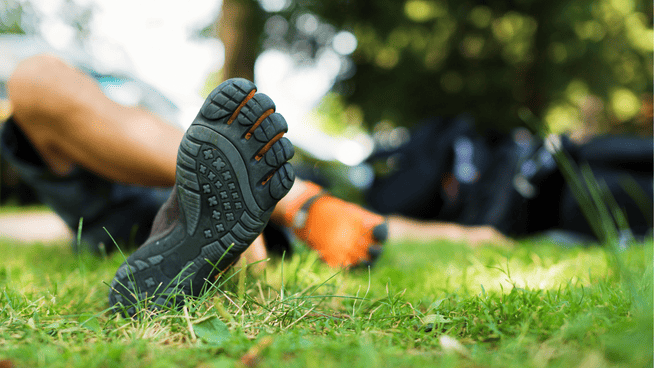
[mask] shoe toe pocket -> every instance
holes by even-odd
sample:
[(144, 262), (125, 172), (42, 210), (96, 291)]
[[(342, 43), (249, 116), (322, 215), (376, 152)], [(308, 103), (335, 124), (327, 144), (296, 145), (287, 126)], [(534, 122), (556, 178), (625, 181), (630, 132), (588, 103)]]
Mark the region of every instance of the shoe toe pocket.
[(381, 245), (377, 244), (373, 244), (375, 245), (371, 245), (368, 249), (368, 253), (370, 257), (370, 261), (373, 262), (377, 260), (382, 253), (382, 249)]
[(386, 241), (388, 237), (388, 224), (389, 223), (385, 222), (374, 227), (373, 230), (372, 235), (375, 240), (382, 243)]
[(277, 168), (279, 167), (291, 159), (294, 155), (294, 150), (293, 146), (290, 141), (286, 137), (282, 137), (279, 141), (275, 142), (265, 155), (265, 161), (270, 167)]
[(269, 190), (270, 196), (276, 200), (278, 200), (285, 196), (291, 188), (293, 184), (295, 179), (295, 175), (294, 170), (291, 164), (285, 163), (274, 173), (272, 177), (267, 184), (269, 186)]
[(265, 145), (278, 135), (281, 133), (284, 133), (288, 131), (288, 127), (286, 122), (282, 115), (278, 113), (274, 113), (269, 116), (257, 127), (253, 133), (254, 138), (261, 143)]

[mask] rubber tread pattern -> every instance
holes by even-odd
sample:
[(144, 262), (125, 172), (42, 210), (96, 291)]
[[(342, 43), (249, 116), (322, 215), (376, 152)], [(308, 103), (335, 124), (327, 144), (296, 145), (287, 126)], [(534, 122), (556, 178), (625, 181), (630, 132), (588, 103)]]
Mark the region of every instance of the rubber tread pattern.
[[(293, 168), (287, 161), (293, 157), (293, 147), (285, 137), (270, 145), (270, 139), (286, 132), (288, 127), (281, 115), (269, 112), (276, 107), (270, 98), (262, 94), (255, 94), (255, 85), (243, 79), (232, 79), (221, 84), (209, 95), (182, 141), (177, 155), (176, 193), (181, 212), (178, 222), (166, 236), (149, 239), (120, 266), (110, 286), (109, 301), (112, 306), (128, 315), (133, 315), (143, 308), (158, 309), (182, 305), (185, 296), (198, 296), (206, 285), (206, 279), (230, 266), (261, 232), (265, 226), (276, 203), (290, 190), (295, 178)], [(261, 122), (252, 135), (256, 139), (247, 139), (246, 135), (257, 122)], [(265, 160), (255, 160), (257, 154), (264, 154)], [(260, 152), (269, 146), (268, 152)]]

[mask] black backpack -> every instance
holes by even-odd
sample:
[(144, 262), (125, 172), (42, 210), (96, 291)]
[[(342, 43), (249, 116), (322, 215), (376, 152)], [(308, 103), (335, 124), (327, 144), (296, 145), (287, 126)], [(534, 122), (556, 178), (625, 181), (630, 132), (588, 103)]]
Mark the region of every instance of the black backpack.
[[(382, 214), (398, 214), (417, 219), (448, 221), (468, 225), (490, 225), (507, 234), (518, 235), (525, 232), (525, 204), (528, 198), (534, 195), (530, 182), (520, 183), (520, 165), (533, 155), (541, 146), (540, 142), (529, 135), (527, 142), (517, 141), (508, 135), (490, 134), (483, 136), (476, 131), (471, 120), (464, 115), (451, 119), (439, 118), (426, 121), (417, 126), (412, 133), (409, 141), (396, 149), (376, 152), (367, 162), (375, 168), (386, 165), (384, 170), (389, 172), (385, 175), (377, 175), (366, 195), (367, 202), (372, 209)], [(545, 171), (555, 171), (553, 159)], [(542, 176), (544, 170), (541, 166), (538, 174)]]

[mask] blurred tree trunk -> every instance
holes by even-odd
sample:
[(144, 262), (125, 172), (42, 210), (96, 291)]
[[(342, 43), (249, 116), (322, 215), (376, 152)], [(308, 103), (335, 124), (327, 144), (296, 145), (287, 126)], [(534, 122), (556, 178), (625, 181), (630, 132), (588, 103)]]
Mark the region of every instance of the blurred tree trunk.
[(223, 42), (225, 49), (225, 60), (223, 68), (223, 80), (236, 77), (245, 78), (249, 80), (254, 80), (254, 65), (259, 49), (259, 42), (261, 34), (263, 31), (263, 11), (258, 4), (256, 0), (223, 0), (222, 10), (221, 15), (216, 25), (218, 38)]

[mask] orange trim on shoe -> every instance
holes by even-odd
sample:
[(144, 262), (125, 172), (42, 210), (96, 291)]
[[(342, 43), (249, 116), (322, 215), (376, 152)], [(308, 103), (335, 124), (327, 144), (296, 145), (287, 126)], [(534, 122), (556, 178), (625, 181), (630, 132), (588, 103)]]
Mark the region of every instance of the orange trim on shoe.
[(311, 248), (317, 251), (325, 262), (332, 267), (350, 267), (363, 264), (371, 264), (381, 252), (380, 244), (387, 238), (387, 227), (384, 218), (359, 206), (334, 197), (323, 191), (321, 187), (311, 183), (307, 183), (307, 189), (291, 205), (284, 217), (287, 225), (292, 228), (295, 234)]

